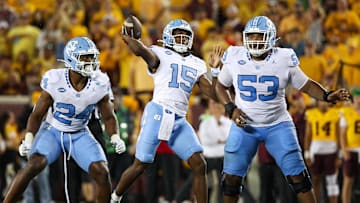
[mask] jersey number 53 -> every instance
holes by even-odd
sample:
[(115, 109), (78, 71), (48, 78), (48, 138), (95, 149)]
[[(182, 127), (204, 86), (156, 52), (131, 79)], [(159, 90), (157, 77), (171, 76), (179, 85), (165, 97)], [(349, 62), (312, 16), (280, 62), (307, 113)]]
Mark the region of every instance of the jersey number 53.
[[(279, 87), (279, 78), (275, 76), (270, 76), (266, 75), (258, 77), (256, 76), (258, 75), (238, 75), (238, 87), (240, 91), (240, 96), (242, 100), (251, 102), (256, 100), (257, 99), (261, 100), (262, 101), (268, 101), (273, 99), (276, 98), (278, 89)], [(267, 88), (267, 92), (263, 94), (258, 93), (256, 87), (258, 83), (263, 83), (270, 84)], [(255, 84), (253, 85), (246, 85), (243, 83), (248, 82), (251, 84)], [(242, 93), (244, 92), (249, 92), (246, 94)]]

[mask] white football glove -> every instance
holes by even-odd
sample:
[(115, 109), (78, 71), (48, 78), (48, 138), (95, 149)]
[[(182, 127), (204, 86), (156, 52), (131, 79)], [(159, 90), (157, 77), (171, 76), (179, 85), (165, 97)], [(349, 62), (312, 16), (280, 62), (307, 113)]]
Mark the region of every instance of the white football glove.
[(23, 140), (22, 141), (21, 145), (19, 147), (19, 152), (20, 156), (28, 156), (29, 152), (30, 152), (33, 139), (33, 134), (29, 132), (28, 131), (25, 135), (25, 139)]
[(126, 151), (126, 147), (125, 143), (121, 138), (120, 140), (120, 136), (118, 134), (114, 134), (111, 136), (110, 143), (114, 146), (116, 153), (120, 154)]

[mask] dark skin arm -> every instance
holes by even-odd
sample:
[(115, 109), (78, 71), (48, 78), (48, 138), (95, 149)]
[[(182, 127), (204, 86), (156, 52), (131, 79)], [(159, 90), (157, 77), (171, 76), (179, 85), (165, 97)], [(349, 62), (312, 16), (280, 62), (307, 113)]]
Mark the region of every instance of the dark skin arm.
[(123, 33), (122, 38), (126, 44), (127, 44), (131, 51), (137, 56), (141, 56), (148, 65), (148, 68), (151, 73), (155, 73), (160, 64), (160, 60), (156, 54), (150, 49), (144, 45), (141, 41), (133, 38), (127, 35), (124, 35)]
[(105, 130), (109, 136), (112, 136), (114, 134), (118, 134), (119, 131), (117, 123), (118, 123), (113, 109), (113, 105), (108, 95), (107, 95), (101, 99), (98, 103), (98, 105), (100, 112), (102, 116), (102, 119), (105, 125)]
[(217, 82), (215, 86), (215, 89), (217, 97), (219, 102), (224, 105), (230, 102), (233, 102), (230, 95), (227, 90), (228, 90), (228, 87), (225, 86), (218, 82)]
[[(312, 97), (318, 100), (324, 101), (323, 99), (323, 95), (327, 90), (318, 83), (314, 81), (311, 79), (309, 79), (306, 83), (300, 90), (303, 92), (308, 94)], [(333, 92), (329, 95), (328, 96), (328, 100), (335, 103), (339, 101), (347, 101), (350, 99), (350, 95), (348, 91), (346, 89), (342, 88)]]
[(26, 130), (26, 132), (30, 132), (34, 134), (35, 135), (39, 128), (43, 119), (47, 112), (49, 108), (53, 103), (53, 100), (51, 96), (46, 91), (42, 91), (40, 96), (35, 106), (34, 107), (33, 111), (30, 115), (28, 119)]
[[(204, 93), (209, 97), (217, 102), (218, 102), (218, 98), (217, 98), (215, 90), (215, 86), (217, 82), (217, 77), (212, 77), (212, 82), (206, 75), (202, 75), (199, 79), (198, 85), (199, 85), (200, 90)], [(220, 46), (216, 46), (212, 51), (209, 58), (208, 62), (210, 67), (219, 67), (222, 65), (221, 62), (221, 56), (223, 55), (223, 51), (221, 47)]]
[[(215, 93), (212, 83), (208, 77), (204, 74), (199, 79), (198, 83), (197, 83), (201, 91), (206, 95), (212, 99), (216, 101), (218, 101), (218, 100)], [(214, 83), (214, 78), (213, 81)]]

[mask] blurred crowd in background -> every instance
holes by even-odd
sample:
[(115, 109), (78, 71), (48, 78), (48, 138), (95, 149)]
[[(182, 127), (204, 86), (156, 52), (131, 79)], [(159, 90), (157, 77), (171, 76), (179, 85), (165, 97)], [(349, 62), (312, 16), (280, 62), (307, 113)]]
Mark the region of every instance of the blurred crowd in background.
[[(63, 49), (67, 41), (76, 36), (87, 36), (95, 42), (100, 51), (101, 70), (109, 74), (115, 95), (115, 105), (123, 138), (127, 140), (129, 160), (134, 152), (134, 148), (142, 107), (151, 97), (153, 85), (151, 77), (147, 75), (146, 64), (141, 58), (134, 56), (121, 39), (121, 29), (123, 21), (131, 14), (139, 18), (143, 26), (142, 36), (141, 40), (147, 45), (156, 44), (161, 40), (163, 27), (171, 20), (178, 18), (186, 19), (191, 25), (195, 35), (193, 49), (193, 54), (207, 60), (214, 46), (221, 45), (225, 50), (230, 45), (242, 45), (242, 30), (247, 20), (256, 15), (267, 15), (277, 26), (278, 46), (293, 48), (300, 59), (300, 65), (307, 75), (330, 89), (337, 87), (346, 87), (352, 89), (360, 84), (360, 0), (179, 0), (0, 0), (0, 95), (26, 95), (36, 97), (40, 88), (39, 84), (43, 73), (50, 69), (64, 66), (56, 59), (63, 59)], [(7, 110), (0, 118), (0, 138), (1, 197), (9, 181), (8, 178), (19, 169), (23, 160), (17, 155), (17, 149), (24, 130), (26, 113), (17, 114)], [(297, 124), (300, 143), (303, 143), (305, 130), (305, 111), (315, 105), (313, 100), (289, 88), (288, 94), (289, 110)], [(192, 95), (188, 119), (197, 131), (208, 113), (207, 98), (201, 98), (196, 88)], [(185, 162), (177, 161), (179, 166), (174, 184), (179, 187), (185, 185), (190, 173)], [(132, 190), (135, 198), (144, 197), (148, 188), (141, 178)], [(172, 200), (179, 198), (178, 202), (190, 199), (191, 189), (181, 194), (175, 194), (182, 191), (172, 191)], [(52, 188), (53, 199), (63, 200), (63, 193), (56, 194), (59, 188)], [(165, 145), (159, 149), (159, 154), (173, 153)], [(56, 165), (51, 167), (50, 174), (61, 173)], [(162, 176), (164, 170), (160, 167), (155, 170), (155, 176)], [(51, 177), (52, 181), (63, 181), (56, 175)], [(255, 194), (250, 195), (248, 201), (259, 196)], [(160, 190), (155, 194), (164, 196), (164, 191)], [(119, 178), (120, 169), (113, 169), (118, 171), (114, 177)], [(114, 153), (110, 145), (107, 153)], [(133, 202), (146, 202), (146, 200), (133, 200)], [(25, 109), (31, 109), (31, 101)]]

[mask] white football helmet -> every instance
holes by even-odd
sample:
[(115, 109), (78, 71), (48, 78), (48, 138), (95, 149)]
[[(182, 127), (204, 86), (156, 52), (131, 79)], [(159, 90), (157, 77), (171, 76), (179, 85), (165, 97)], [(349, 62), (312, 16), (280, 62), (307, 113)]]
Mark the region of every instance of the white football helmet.
[[(86, 77), (90, 77), (99, 67), (100, 63), (98, 57), (99, 59), (99, 51), (93, 41), (86, 37), (78, 37), (71, 39), (66, 45), (64, 49), (64, 60), (65, 66), (71, 69), (72, 70), (77, 72)], [(85, 61), (80, 61), (80, 56), (82, 56), (83, 55), (93, 55), (93, 59), (89, 62)]]
[[(165, 47), (168, 47), (173, 49), (177, 52), (182, 53), (188, 52), (192, 47), (193, 41), (193, 32), (189, 23), (184, 20), (180, 19), (176, 19), (168, 23), (165, 27), (163, 31), (162, 42), (163, 42)], [(187, 32), (188, 33), (187, 35), (181, 34), (174, 35), (174, 30), (183, 30)], [(181, 38), (180, 43), (176, 43), (175, 37), (179, 37)]]
[[(275, 46), (275, 42), (277, 41), (276, 36), (276, 28), (274, 24), (268, 17), (264, 16), (258, 16), (249, 20), (245, 26), (243, 33), (243, 39), (244, 45), (247, 49), (251, 55), (256, 57), (260, 56)], [(250, 34), (254, 34), (252, 33), (262, 34), (263, 36), (262, 40), (250, 40), (248, 36)]]

